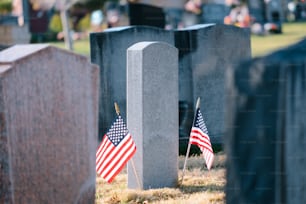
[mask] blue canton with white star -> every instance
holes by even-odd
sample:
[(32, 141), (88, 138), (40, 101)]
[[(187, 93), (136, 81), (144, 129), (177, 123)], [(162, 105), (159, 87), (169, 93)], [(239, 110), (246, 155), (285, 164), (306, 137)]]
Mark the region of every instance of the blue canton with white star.
[(126, 125), (120, 115), (119, 115), (107, 134), (108, 137), (111, 142), (116, 146), (119, 144), (128, 133), (128, 129), (127, 129)]
[(196, 118), (195, 122), (194, 127), (200, 128), (202, 131), (208, 135), (208, 131), (205, 124), (202, 114), (200, 110), (201, 109), (197, 109)]

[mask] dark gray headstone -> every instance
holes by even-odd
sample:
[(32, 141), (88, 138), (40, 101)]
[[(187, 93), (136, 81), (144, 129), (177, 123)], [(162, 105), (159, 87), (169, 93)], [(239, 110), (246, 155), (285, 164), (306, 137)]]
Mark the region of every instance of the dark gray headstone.
[(297, 204), (306, 202), (306, 195), (304, 190), (306, 186), (305, 174), (306, 162), (305, 146), (306, 142), (305, 124), (306, 96), (305, 82), (306, 78), (306, 38), (303, 41), (286, 49), (278, 51), (270, 55), (243, 63), (229, 73), (229, 94), (227, 110), (227, 125), (228, 133), (226, 138), (227, 168), (226, 202), (230, 204), (255, 203), (290, 203)]
[(0, 23), (0, 44), (8, 46), (10, 45), (21, 44), (25, 44), (30, 42), (30, 37), (31, 37), (27, 26), (9, 25), (1, 25)]
[(8, 45), (4, 45), (0, 44), (0, 51), (1, 51), (8, 48), (9, 46)]
[(95, 181), (96, 177), (95, 166), (95, 152), (97, 145), (97, 131), (99, 70), (97, 66), (90, 64), (86, 57), (78, 55), (46, 45), (17, 45), (0, 52), (0, 123), (1, 127), (0, 136), (0, 203), (95, 203)]
[(0, 13), (0, 25), (6, 25), (17, 26), (18, 24), (18, 17), (13, 15), (1, 15)]
[(128, 187), (145, 189), (169, 187), (176, 187), (178, 179), (178, 94), (178, 50), (171, 45), (160, 42), (140, 42), (130, 47), (127, 52), (128, 67), (127, 68), (127, 123), (129, 130), (133, 136), (137, 147), (137, 151), (134, 157), (135, 168), (139, 178), (139, 185), (132, 166), (128, 164)]
[[(204, 24), (187, 28), (176, 32), (176, 43), (180, 53), (180, 68), (179, 72), (180, 76), (180, 100), (188, 104), (189, 110), (193, 114), (188, 114), (186, 121), (190, 121), (184, 129), (189, 130), (186, 138), (189, 138), (189, 133), (192, 125), (193, 115), (196, 99), (200, 96), (202, 104), (202, 112), (206, 119), (206, 124), (212, 144), (221, 144), (225, 131), (225, 114), (226, 110), (225, 105), (225, 86), (226, 70), (242, 60), (251, 58), (250, 41), (250, 35), (249, 30), (238, 28), (234, 26), (230, 26), (218, 24)], [(181, 36), (185, 36), (189, 35), (189, 40), (183, 41), (179, 40)], [(186, 87), (191, 87), (188, 93)]]
[(130, 27), (121, 27), (107, 30), (100, 33), (91, 33), (90, 38), (91, 60), (94, 63), (100, 65), (101, 70), (100, 74), (101, 78), (100, 91), (99, 114), (99, 137), (101, 138), (105, 134), (112, 123), (115, 116), (114, 109), (114, 102), (117, 102), (120, 108), (123, 119), (126, 118), (126, 50), (135, 43), (143, 41), (161, 41), (166, 42), (172, 45), (174, 44), (174, 37), (171, 31), (167, 31), (157, 28), (145, 26), (132, 26)]
[(166, 23), (166, 19), (165, 14), (163, 8), (151, 5), (139, 3), (130, 3), (128, 4), (129, 12), (130, 25), (150, 26), (153, 26), (161, 28), (165, 28)]
[[(179, 51), (179, 138), (180, 154), (186, 154), (187, 147), (191, 128), (193, 121), (194, 114), (193, 111), (194, 110), (193, 103), (193, 82), (191, 62), (191, 48), (190, 33), (187, 31), (180, 31), (176, 30), (174, 34), (175, 34), (175, 47), (177, 47)], [(194, 149), (192, 148), (192, 154)]]

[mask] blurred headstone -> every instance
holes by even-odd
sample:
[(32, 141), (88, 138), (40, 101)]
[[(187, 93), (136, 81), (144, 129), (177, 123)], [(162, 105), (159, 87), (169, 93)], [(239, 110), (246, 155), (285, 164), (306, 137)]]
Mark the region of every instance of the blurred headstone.
[(17, 26), (18, 24), (18, 20), (17, 16), (9, 15), (0, 15), (0, 25), (12, 25)]
[(126, 53), (128, 48), (134, 44), (141, 41), (162, 41), (174, 45), (174, 38), (172, 32), (153, 27), (139, 26), (130, 26), (128, 27), (121, 27), (109, 29), (99, 33), (91, 33), (90, 36), (91, 61), (99, 65), (101, 69), (100, 75), (101, 77), (99, 111), (99, 137), (101, 139), (111, 125), (115, 116), (113, 110), (114, 102), (117, 102), (121, 110), (121, 115), (126, 120)]
[(137, 151), (134, 157), (135, 168), (139, 178), (135, 176), (132, 165), (128, 165), (128, 187), (145, 189), (171, 187), (176, 187), (178, 179), (178, 81), (178, 52), (176, 48), (169, 44), (158, 42), (141, 42), (133, 45), (127, 51), (127, 124), (137, 146)]
[(146, 4), (136, 3), (130, 3), (129, 6), (129, 11), (130, 25), (144, 25), (157, 27), (161, 28), (165, 28), (166, 23), (165, 14), (163, 8)]
[(227, 127), (228, 133), (226, 138), (227, 168), (226, 201), (230, 204), (255, 203), (306, 203), (306, 198), (305, 190), (306, 186), (305, 174), (306, 162), (305, 150), (306, 138), (306, 119), (305, 115), (306, 105), (306, 91), (305, 87), (306, 69), (306, 38), (304, 40), (288, 48), (277, 51), (267, 56), (244, 62), (229, 72), (227, 110)]
[(1, 126), (0, 139), (0, 203), (94, 203), (96, 178), (95, 165), (95, 150), (97, 146), (97, 132), (99, 68), (91, 64), (86, 58), (48, 45), (37, 44), (35, 45), (19, 45), (11, 47), (0, 52), (0, 85), (1, 89), (0, 98), (0, 122)]
[(1, 51), (9, 47), (10, 46), (0, 44), (0, 51)]
[[(175, 46), (179, 51), (179, 153), (184, 155), (186, 152), (189, 139), (189, 136), (194, 117), (193, 89), (193, 77), (191, 63), (191, 59), (192, 53), (190, 36), (188, 31), (181, 30), (177, 30), (174, 32), (175, 38)], [(191, 148), (191, 153), (193, 153), (194, 148), (197, 148), (193, 146)]]
[(7, 46), (17, 44), (25, 44), (30, 42), (30, 39), (31, 37), (29, 32), (27, 26), (9, 25), (0, 25), (0, 44)]
[[(187, 142), (192, 124), (196, 99), (199, 97), (201, 98), (202, 111), (206, 119), (206, 124), (211, 140), (213, 144), (223, 144), (222, 139), (225, 133), (225, 118), (226, 106), (225, 98), (226, 94), (225, 89), (226, 73), (227, 69), (244, 59), (251, 59), (250, 38), (250, 34), (249, 30), (236, 27), (218, 24), (203, 24), (189, 27), (183, 30), (176, 31), (175, 35), (176, 43), (180, 53), (180, 63), (179, 68), (180, 80), (180, 101), (184, 101), (189, 107), (187, 111), (191, 112), (186, 120), (189, 124), (186, 123), (184, 134)], [(180, 134), (181, 138), (184, 136)]]

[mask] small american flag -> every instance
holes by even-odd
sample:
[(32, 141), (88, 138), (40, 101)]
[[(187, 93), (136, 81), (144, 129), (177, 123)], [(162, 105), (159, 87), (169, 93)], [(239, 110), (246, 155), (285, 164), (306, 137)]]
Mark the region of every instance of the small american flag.
[(100, 145), (96, 153), (96, 170), (99, 176), (102, 176), (107, 182), (111, 183), (117, 174), (119, 174), (126, 164), (132, 157), (136, 151), (136, 146), (123, 120), (119, 114), (118, 116), (106, 135), (105, 134)]
[(192, 144), (197, 145), (200, 149), (201, 150), (205, 160), (208, 170), (211, 168), (214, 158), (214, 156), (212, 147), (208, 133), (200, 108), (197, 108), (194, 122), (191, 131), (189, 143)]

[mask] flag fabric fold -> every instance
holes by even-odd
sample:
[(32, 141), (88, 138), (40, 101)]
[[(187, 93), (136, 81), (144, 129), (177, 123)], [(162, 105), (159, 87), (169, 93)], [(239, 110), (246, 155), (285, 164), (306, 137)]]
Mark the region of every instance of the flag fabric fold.
[(209, 171), (212, 166), (214, 158), (214, 155), (207, 128), (206, 127), (200, 108), (198, 108), (197, 107), (193, 125), (191, 130), (189, 143), (195, 145), (197, 145), (200, 149), (202, 153), (206, 163), (208, 169)]
[(97, 150), (96, 155), (96, 171), (98, 175), (103, 177), (107, 182), (111, 183), (124, 167), (128, 161), (132, 158), (136, 151), (136, 146), (121, 116), (119, 114), (115, 121), (109, 130), (104, 136)]

